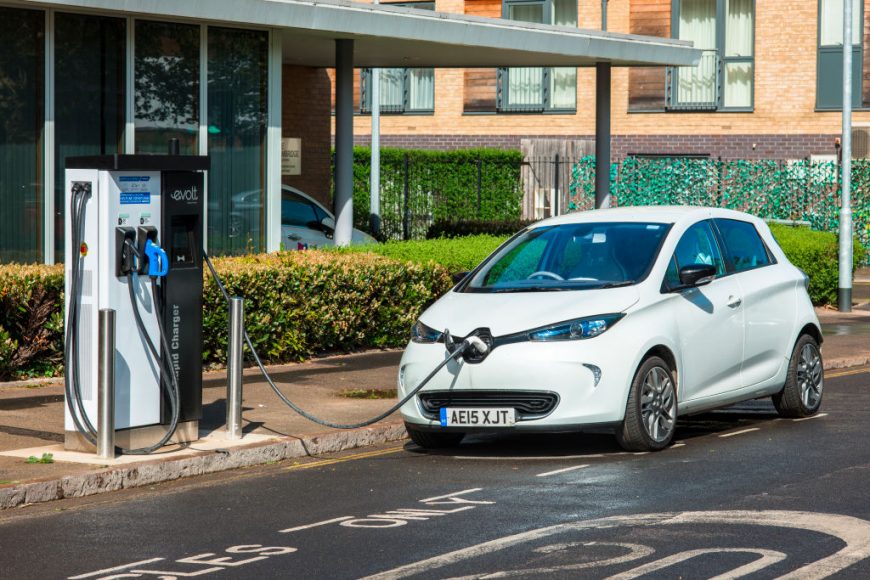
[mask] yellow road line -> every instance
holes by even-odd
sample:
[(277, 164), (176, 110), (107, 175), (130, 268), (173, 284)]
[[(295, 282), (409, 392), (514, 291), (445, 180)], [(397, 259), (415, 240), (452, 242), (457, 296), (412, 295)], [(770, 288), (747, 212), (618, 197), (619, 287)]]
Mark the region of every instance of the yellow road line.
[(825, 373), (825, 378), (834, 378), (859, 374), (870, 373), (870, 367), (866, 367), (862, 368), (842, 371), (831, 373)]
[(356, 460), (387, 455), (397, 453), (404, 449), (404, 445), (396, 447), (354, 454), (338, 458), (321, 460), (292, 466), (285, 468), (285, 470), (306, 469), (331, 465)]

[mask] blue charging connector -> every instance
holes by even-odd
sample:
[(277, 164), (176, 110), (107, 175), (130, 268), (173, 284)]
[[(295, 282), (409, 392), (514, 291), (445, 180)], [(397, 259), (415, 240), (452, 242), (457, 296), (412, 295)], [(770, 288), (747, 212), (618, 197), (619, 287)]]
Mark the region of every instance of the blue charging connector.
[(167, 275), (169, 270), (169, 262), (167, 253), (159, 246), (154, 244), (150, 239), (146, 241), (144, 251), (148, 261), (148, 268), (147, 275), (154, 277), (163, 277)]

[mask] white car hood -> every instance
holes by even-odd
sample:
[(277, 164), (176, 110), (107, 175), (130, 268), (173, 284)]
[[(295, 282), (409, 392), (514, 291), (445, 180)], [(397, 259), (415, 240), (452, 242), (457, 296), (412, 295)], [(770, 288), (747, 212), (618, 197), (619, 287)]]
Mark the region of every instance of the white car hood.
[(491, 293), (458, 293), (452, 291), (440, 299), (421, 315), (420, 320), (429, 327), (441, 331), (448, 329), (454, 336), (464, 336), (478, 328), (489, 328), (494, 337), (528, 330), (563, 321), (602, 314), (623, 312), (639, 301), (639, 293), (636, 286), (629, 287), (594, 290), (541, 292)]

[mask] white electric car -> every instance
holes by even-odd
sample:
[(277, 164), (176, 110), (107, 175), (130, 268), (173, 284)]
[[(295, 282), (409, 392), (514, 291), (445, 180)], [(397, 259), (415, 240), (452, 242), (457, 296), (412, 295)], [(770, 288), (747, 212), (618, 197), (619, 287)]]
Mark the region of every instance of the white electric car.
[(771, 395), (779, 414), (791, 417), (809, 416), (819, 411), (823, 386), (820, 326), (807, 293), (808, 277), (788, 260), (763, 221), (744, 213), (719, 209), (679, 207), (645, 207), (590, 211), (543, 220), (516, 234), (419, 317), (401, 362), (398, 380), (400, 398), (416, 387), (465, 338), (474, 334), (490, 347), (484, 354), (470, 348), (450, 363), (401, 409), (411, 440), (424, 447), (457, 445), (466, 432), (513, 430), (563, 431), (605, 426), (613, 427), (619, 443), (628, 450), (656, 450), (666, 447), (673, 438), (677, 416)]

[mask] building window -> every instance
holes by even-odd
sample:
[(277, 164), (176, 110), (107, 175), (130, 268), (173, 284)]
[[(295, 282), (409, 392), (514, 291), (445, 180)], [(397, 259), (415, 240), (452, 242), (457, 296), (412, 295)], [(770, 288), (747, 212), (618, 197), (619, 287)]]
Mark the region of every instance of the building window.
[[(576, 108), (576, 69), (569, 67), (524, 67), (498, 69), (497, 80), (497, 110), (501, 112), (532, 112), (555, 111), (573, 112)], [(562, 26), (577, 27), (577, 0), (504, 0), (503, 9), (503, 17), (511, 20), (534, 23), (546, 23)]]
[[(843, 77), (842, 73), (843, 55), (843, 0), (819, 0), (818, 50), (817, 67), (817, 109), (839, 110), (842, 106), (842, 93)], [(852, 33), (853, 107), (862, 108), (863, 33), (863, 2), (852, 1), (853, 10)]]
[(43, 136), (44, 112), (45, 14), (40, 11), (6, 8), (0, 8), (0, 37), (4, 38), (0, 46), (0, 205), (0, 262), (36, 262), (42, 260), (44, 239)]
[(181, 154), (198, 154), (200, 54), (200, 27), (196, 25), (146, 21), (135, 21), (135, 61), (134, 65), (135, 107), (135, 143), (136, 153), (166, 153), (169, 140), (175, 138), (179, 139)]
[(208, 27), (207, 93), (208, 153), (211, 159), (211, 169), (208, 173), (208, 250), (215, 255), (265, 252), (265, 229), (266, 153), (268, 85), (268, 32)]
[[(380, 112), (390, 114), (413, 113), (434, 113), (434, 68), (381, 68), (380, 73), (379, 92)], [(372, 80), (371, 69), (361, 69), (360, 86), (361, 93), (360, 108), (362, 113), (370, 113), (372, 108), (371, 87)], [(435, 7), (435, 2), (384, 2), (390, 6), (433, 11)]]
[(674, 36), (679, 39), (692, 41), (695, 47), (702, 49), (702, 56), (699, 64), (694, 67), (668, 67), (666, 89), (666, 105), (669, 110), (703, 111), (728, 110), (751, 110), (753, 105), (754, 51), (754, 0), (673, 0), (673, 22)]
[[(432, 113), (434, 109), (434, 68), (382, 68), (380, 72), (380, 93), (379, 97), (381, 113), (393, 114), (410, 113)], [(372, 82), (371, 69), (362, 69), (361, 74), (361, 112), (370, 114), (372, 100), (370, 87)]]
[(123, 144), (126, 110), (126, 19), (76, 14), (57, 13), (55, 17), (55, 154), (54, 158), (55, 168), (55, 260), (62, 263), (64, 247), (65, 185), (65, 159), (72, 156), (115, 154), (123, 151)]

